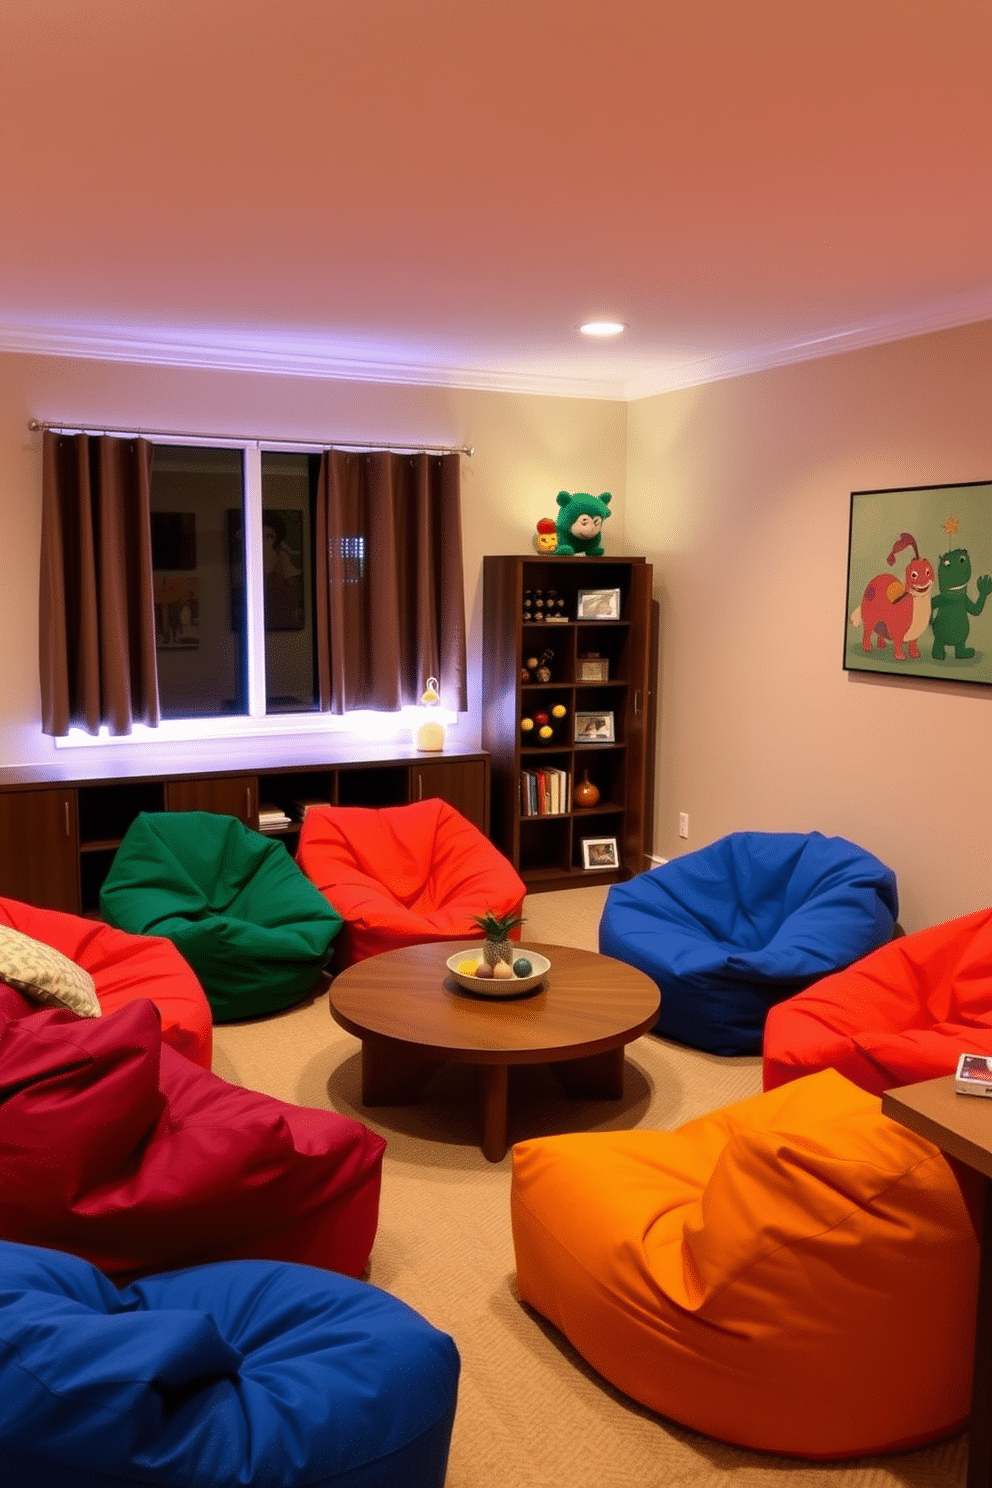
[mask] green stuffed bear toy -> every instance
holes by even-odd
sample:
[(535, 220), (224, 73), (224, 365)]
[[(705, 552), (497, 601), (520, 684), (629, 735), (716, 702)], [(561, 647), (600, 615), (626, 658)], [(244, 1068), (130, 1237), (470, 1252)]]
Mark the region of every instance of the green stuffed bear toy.
[(554, 555), (571, 555), (600, 556), (605, 552), (599, 539), (603, 523), (611, 514), (609, 507), (612, 493), (603, 493), (599, 498), (583, 493), (571, 494), (561, 490), (556, 498), (560, 509), (556, 522), (557, 543)]

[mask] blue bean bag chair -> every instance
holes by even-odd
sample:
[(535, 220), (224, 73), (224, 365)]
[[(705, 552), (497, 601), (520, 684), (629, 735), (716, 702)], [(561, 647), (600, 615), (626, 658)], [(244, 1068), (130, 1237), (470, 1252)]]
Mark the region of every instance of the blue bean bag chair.
[(306, 1266), (258, 1261), (223, 1262), (149, 1277), (119, 1290), (90, 1263), (65, 1253), (3, 1241), (0, 1251), (0, 1488), (228, 1488), (330, 1488), (443, 1488), (456, 1401), (459, 1359), (453, 1342), (403, 1303), (372, 1286)]
[(661, 990), (661, 1012), (654, 1031), (684, 1044), (720, 1055), (759, 1054), (767, 1009), (828, 974), (844, 968), (892, 938), (899, 906), (895, 873), (872, 854), (841, 837), (810, 834), (738, 832), (609, 889), (599, 929), (599, 950), (649, 974)]

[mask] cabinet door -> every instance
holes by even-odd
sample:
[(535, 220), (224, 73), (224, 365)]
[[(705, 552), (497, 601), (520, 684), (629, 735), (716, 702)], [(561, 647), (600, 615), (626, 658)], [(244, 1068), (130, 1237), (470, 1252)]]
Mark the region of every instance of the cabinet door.
[(441, 760), (428, 763), (418, 762), (411, 766), (411, 799), (415, 801), (435, 797), (445, 800), (488, 836), (489, 826), (488, 800), (489, 794), (485, 760)]
[(170, 811), (205, 811), (234, 816), (257, 831), (258, 823), (258, 801), (257, 780), (255, 776), (225, 776), (205, 779), (181, 779), (168, 781), (166, 787), (166, 809)]
[(0, 793), (0, 894), (42, 907), (80, 913), (80, 901), (76, 796), (73, 789), (45, 789)]

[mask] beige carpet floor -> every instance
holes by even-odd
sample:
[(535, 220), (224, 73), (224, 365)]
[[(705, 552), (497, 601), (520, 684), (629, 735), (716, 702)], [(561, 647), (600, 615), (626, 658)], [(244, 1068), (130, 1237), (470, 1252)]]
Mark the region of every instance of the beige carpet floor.
[[(419, 1105), (364, 1111), (360, 1104), (359, 1042), (332, 1022), (325, 993), (277, 1017), (216, 1028), (214, 1069), (227, 1079), (302, 1105), (331, 1109), (363, 1120), (386, 1138), (380, 1225), (367, 1279), (412, 1305), (457, 1341), (463, 1363), (447, 1488), (856, 1488), (959, 1488), (965, 1482), (967, 1435), (918, 1451), (834, 1464), (816, 1464), (746, 1452), (702, 1437), (638, 1407), (597, 1376), (559, 1335), (517, 1299), (509, 1218), (510, 1154), (499, 1164), (488, 1164), (477, 1147), (471, 1070), (452, 1066), (438, 1072)], [(629, 1046), (624, 1096), (620, 1102), (569, 1102), (541, 1066), (511, 1072), (510, 1139), (578, 1129), (667, 1128), (761, 1090), (759, 1058), (722, 1058), (680, 1048), (648, 1034)], [(595, 949), (603, 890), (592, 887), (527, 897), (524, 939)]]

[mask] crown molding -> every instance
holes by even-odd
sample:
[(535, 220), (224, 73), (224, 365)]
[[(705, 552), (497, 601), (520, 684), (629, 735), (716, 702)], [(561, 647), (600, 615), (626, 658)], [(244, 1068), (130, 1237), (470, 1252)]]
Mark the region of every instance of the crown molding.
[(0, 325), (0, 351), (18, 354), (61, 357), (191, 369), (205, 369), (399, 385), (422, 386), (623, 401), (626, 397), (624, 381), (484, 369), (432, 366), (342, 358), (285, 347), (280, 349), (191, 339), (187, 341), (161, 340), (121, 333), (85, 332), (59, 328), (35, 328)]
[(345, 381), (628, 402), (675, 391), (992, 319), (992, 287), (804, 339), (769, 343), (725, 355), (667, 364), (641, 376), (609, 379), (353, 359), (287, 347), (277, 348), (202, 339), (169, 340), (106, 330), (81, 332), (72, 328), (0, 326), (0, 351), (18, 354), (61, 357), (193, 369), (206, 369)]
[(896, 315), (876, 317), (862, 324), (804, 340), (773, 343), (724, 356), (683, 363), (658, 374), (627, 380), (624, 397), (630, 401), (780, 367), (828, 357), (992, 319), (992, 288), (928, 304)]

